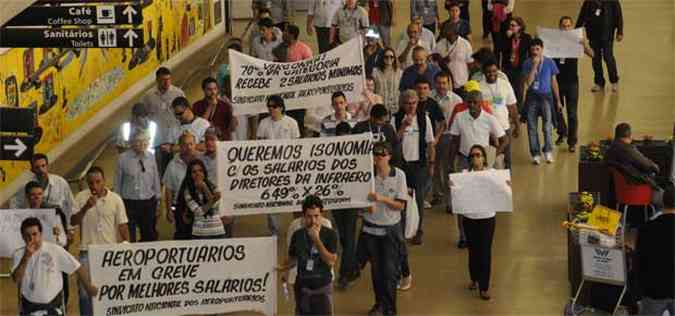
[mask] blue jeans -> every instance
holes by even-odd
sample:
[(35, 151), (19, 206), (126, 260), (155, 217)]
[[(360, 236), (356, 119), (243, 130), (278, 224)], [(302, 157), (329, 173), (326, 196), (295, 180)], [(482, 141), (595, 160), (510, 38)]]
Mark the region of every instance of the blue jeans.
[(541, 155), (541, 150), (538, 129), (538, 117), (541, 116), (543, 121), (544, 143), (543, 152), (545, 153), (552, 152), (552, 96), (545, 96), (530, 92), (528, 92), (526, 102), (527, 127), (528, 131), (529, 147), (532, 157)]
[(640, 302), (640, 315), (651, 316), (661, 316), (664, 312), (664, 311), (668, 310), (670, 315), (675, 315), (675, 299), (672, 298), (668, 299), (653, 299), (646, 297)]
[[(86, 287), (79, 280), (78, 287), (80, 316), (93, 316), (93, 305), (92, 300), (86, 290)], [(81, 251), (79, 257), (80, 264), (86, 267), (87, 273), (89, 273), (89, 269), (88, 254)]]

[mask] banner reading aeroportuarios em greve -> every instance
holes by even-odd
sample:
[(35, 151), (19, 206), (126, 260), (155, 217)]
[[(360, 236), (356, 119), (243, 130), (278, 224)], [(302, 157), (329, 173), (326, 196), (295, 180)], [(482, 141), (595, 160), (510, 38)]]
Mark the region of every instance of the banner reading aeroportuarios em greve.
[(277, 255), (276, 238), (271, 237), (207, 240), (173, 241), (108, 245), (93, 245), (89, 247), (90, 270), (93, 284), (100, 288), (97, 297), (93, 299), (95, 315), (176, 315), (226, 313), (238, 311), (255, 311), (271, 316), (276, 314), (276, 273)]
[(269, 95), (278, 94), (284, 98), (287, 110), (316, 107), (329, 105), (332, 93), (338, 91), (344, 92), (348, 100), (360, 100), (365, 86), (365, 73), (363, 55), (363, 49), (361, 39), (357, 37), (325, 53), (306, 60), (288, 63), (271, 62), (259, 59), (231, 50), (229, 52), (232, 79), (231, 85), (233, 109), (236, 115), (266, 113), (266, 100)]

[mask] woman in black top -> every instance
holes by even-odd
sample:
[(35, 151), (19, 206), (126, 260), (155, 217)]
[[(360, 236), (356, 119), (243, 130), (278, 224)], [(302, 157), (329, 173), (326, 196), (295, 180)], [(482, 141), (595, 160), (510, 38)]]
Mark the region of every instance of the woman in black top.
[(502, 69), (506, 74), (514, 90), (518, 104), (518, 109), (522, 108), (523, 95), (521, 74), (522, 70), (522, 66), (529, 56), (529, 49), (532, 38), (526, 31), (526, 25), (524, 21), (521, 17), (512, 17), (509, 21), (509, 27), (506, 33), (506, 39), (502, 54)]

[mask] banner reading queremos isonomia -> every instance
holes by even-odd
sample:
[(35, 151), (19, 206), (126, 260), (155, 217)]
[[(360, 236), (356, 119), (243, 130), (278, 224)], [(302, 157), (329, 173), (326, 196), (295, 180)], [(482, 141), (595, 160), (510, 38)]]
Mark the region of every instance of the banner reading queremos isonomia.
[(224, 313), (238, 311), (255, 311), (270, 315), (276, 315), (276, 273), (274, 269), (277, 263), (276, 238), (272, 237), (206, 240), (176, 241), (89, 246), (90, 267), (93, 284), (100, 289), (94, 301), (94, 315), (176, 315)]
[(252, 57), (233, 50), (229, 50), (229, 59), (231, 67), (231, 85), (233, 109), (235, 114), (255, 114), (267, 112), (266, 99), (269, 95), (278, 94), (284, 98), (287, 110), (330, 105), (330, 96), (337, 91), (344, 92), (348, 100), (360, 100), (365, 83), (365, 72), (361, 39), (357, 37), (323, 54), (317, 55), (313, 58), (297, 62), (287, 63), (270, 62)]
[(221, 212), (230, 215), (242, 215), (301, 211), (301, 203), (308, 194), (318, 195), (323, 201), (325, 209), (363, 208), (371, 205), (366, 196), (374, 189), (372, 151), (372, 135), (368, 133), (355, 135), (287, 140), (271, 140), (218, 142), (218, 187), (222, 195), (220, 202)]

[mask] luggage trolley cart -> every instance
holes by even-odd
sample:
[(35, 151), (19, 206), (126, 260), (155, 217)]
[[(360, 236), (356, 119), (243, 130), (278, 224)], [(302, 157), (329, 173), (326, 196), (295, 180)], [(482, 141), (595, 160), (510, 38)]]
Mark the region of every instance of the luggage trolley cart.
[(624, 245), (624, 235), (622, 227), (618, 228), (615, 238), (607, 236), (605, 238), (614, 239), (614, 245), (610, 246), (599, 244), (597, 238), (598, 234), (590, 230), (584, 229), (579, 229), (575, 234), (580, 248), (581, 274), (581, 282), (576, 291), (575, 295), (565, 307), (564, 316), (573, 316), (580, 315), (593, 308), (577, 305), (580, 295), (585, 286), (592, 282), (621, 287), (621, 292), (616, 303), (613, 308), (612, 315), (616, 315), (623, 298), (627, 291), (627, 276), (626, 255)]

